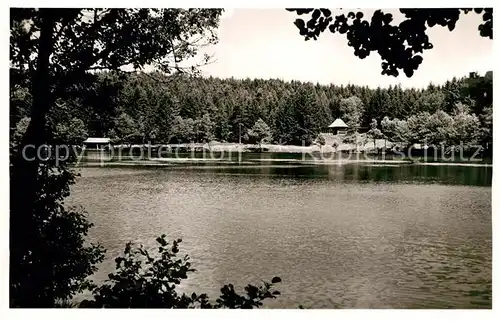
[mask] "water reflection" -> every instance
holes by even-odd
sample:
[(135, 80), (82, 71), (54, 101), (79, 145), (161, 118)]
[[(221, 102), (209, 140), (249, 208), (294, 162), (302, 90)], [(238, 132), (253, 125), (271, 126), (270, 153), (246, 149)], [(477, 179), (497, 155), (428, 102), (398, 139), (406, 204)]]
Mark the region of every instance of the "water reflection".
[(84, 205), (95, 225), (90, 235), (92, 240), (101, 242), (108, 250), (108, 256), (95, 277), (98, 281), (103, 280), (113, 267), (113, 258), (121, 252), (126, 241), (133, 240), (153, 247), (154, 237), (165, 232), (172, 238), (183, 237), (182, 249), (191, 255), (197, 271), (182, 289), (215, 295), (222, 284), (233, 281), (237, 286), (278, 275), (283, 279), (280, 299), (269, 303), (270, 307), (296, 308), (299, 304), (313, 308), (448, 308), (491, 307), (491, 187), (491, 167), (421, 166), (311, 165), (271, 162), (262, 165), (179, 165), (163, 168), (82, 168), (82, 176), (74, 187), (70, 203)]
[(343, 182), (360, 182), (417, 183), (431, 183), (476, 186), (491, 186), (492, 172), (492, 167), (471, 167), (447, 165), (435, 166), (401, 164), (397, 165), (375, 166), (363, 164), (321, 165), (279, 164), (274, 163), (261, 165), (236, 164), (228, 165), (200, 164), (194, 165), (185, 164), (176, 166), (167, 170), (188, 170), (194, 172), (216, 173), (238, 175), (282, 176), (309, 179), (326, 179)]

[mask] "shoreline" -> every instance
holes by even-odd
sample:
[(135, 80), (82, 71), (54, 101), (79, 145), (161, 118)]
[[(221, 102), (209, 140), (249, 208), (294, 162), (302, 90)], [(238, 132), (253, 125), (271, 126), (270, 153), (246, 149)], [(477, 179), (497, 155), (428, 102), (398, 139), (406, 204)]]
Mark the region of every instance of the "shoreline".
[[(112, 145), (110, 150), (112, 154), (120, 155), (124, 152), (128, 154), (139, 151), (163, 155), (164, 154), (194, 154), (201, 153), (205, 154), (218, 153), (257, 153), (261, 154), (272, 153), (297, 154), (317, 154), (315, 153), (326, 154), (332, 153), (339, 154), (350, 154), (373, 155), (374, 147), (373, 143), (367, 143), (357, 148), (354, 144), (340, 144), (337, 148), (327, 145), (322, 146), (314, 144), (308, 146), (269, 144), (248, 144), (228, 143), (212, 142), (210, 143), (167, 144), (151, 144)], [(404, 152), (400, 151), (393, 151), (389, 149), (393, 143), (387, 141), (387, 151), (385, 155), (390, 157), (394, 156), (401, 157), (406, 157)], [(414, 158), (421, 158), (425, 152), (425, 149), (413, 149)], [(379, 151), (383, 151), (385, 148), (382, 140), (377, 140), (376, 146)], [(87, 152), (100, 154), (103, 150), (90, 149), (86, 149)], [(378, 155), (383, 155), (384, 152), (379, 152)], [(104, 154), (108, 151), (104, 150)]]
[(220, 143), (207, 144), (200, 143), (184, 144), (156, 145), (113, 145), (110, 150), (86, 150), (75, 165), (79, 167), (89, 167), (135, 166), (160, 167), (190, 165), (238, 166), (246, 165), (251, 166), (269, 166), (279, 167), (287, 164), (301, 166), (318, 166), (358, 164), (365, 166), (435, 166), (488, 167), (493, 167), (491, 158), (473, 160), (465, 159), (457, 159), (448, 157), (438, 158), (422, 155), (406, 156), (398, 152), (374, 153), (369, 149), (361, 149), (357, 151), (346, 149), (335, 149), (330, 146), (321, 146), (315, 145), (307, 146), (263, 144), (259, 146), (254, 144)]
[(244, 166), (261, 167), (265, 166), (270, 167), (301, 166), (336, 165), (338, 166), (345, 165), (359, 164), (363, 166), (383, 167), (386, 166), (394, 167), (405, 166), (442, 166), (465, 167), (492, 167), (492, 164), (484, 163), (436, 162), (416, 162), (404, 159), (398, 160), (357, 159), (352, 160), (348, 159), (327, 159), (321, 160), (309, 159), (305, 160), (299, 159), (249, 159), (238, 161), (239, 160), (221, 159), (185, 158), (150, 158), (152, 159), (138, 160), (98, 161), (99, 160), (81, 161), (74, 166), (77, 167), (107, 167), (120, 166), (138, 167), (142, 166), (147, 167), (176, 167), (184, 165), (197, 165), (232, 166), (239, 167)]

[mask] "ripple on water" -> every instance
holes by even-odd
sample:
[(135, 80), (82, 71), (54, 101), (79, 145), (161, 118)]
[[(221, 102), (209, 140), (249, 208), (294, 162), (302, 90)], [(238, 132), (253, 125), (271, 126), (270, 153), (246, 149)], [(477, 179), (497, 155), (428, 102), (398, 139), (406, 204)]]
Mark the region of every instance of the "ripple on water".
[(108, 249), (107, 258), (94, 278), (101, 282), (112, 269), (114, 257), (120, 254), (126, 241), (139, 241), (152, 248), (156, 236), (165, 232), (172, 238), (182, 237), (181, 251), (189, 253), (197, 271), (181, 288), (187, 291), (206, 292), (215, 296), (222, 284), (231, 282), (240, 288), (246, 284), (279, 275), (284, 281), (278, 286), (282, 294), (279, 299), (268, 303), (269, 307), (295, 308), (301, 305), (312, 308), (491, 308), (491, 188), (453, 185), (359, 183), (351, 181), (299, 178), (293, 175), (269, 176), (240, 176), (184, 170), (134, 170), (93, 168), (86, 169), (74, 187), (70, 203), (84, 205), (95, 225), (90, 235), (91, 241), (99, 241)]

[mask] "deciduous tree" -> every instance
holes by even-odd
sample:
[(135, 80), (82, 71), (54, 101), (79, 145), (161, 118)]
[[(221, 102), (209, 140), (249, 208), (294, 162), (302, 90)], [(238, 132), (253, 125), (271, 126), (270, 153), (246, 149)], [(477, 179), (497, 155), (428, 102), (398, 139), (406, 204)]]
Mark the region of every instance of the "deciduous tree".
[(378, 123), (376, 119), (372, 119), (371, 123), (370, 124), (370, 128), (367, 133), (368, 136), (372, 139), (373, 139), (374, 147), (376, 150), (376, 139), (379, 139), (383, 137), (382, 132), (376, 127), (378, 127)]
[(253, 127), (249, 130), (249, 136), (255, 140), (259, 145), (259, 148), (262, 143), (267, 143), (271, 142), (272, 138), (272, 133), (270, 128), (260, 117), (255, 123)]
[(345, 122), (348, 127), (348, 133), (352, 133), (357, 132), (361, 124), (361, 117), (364, 111), (364, 107), (362, 101), (357, 96), (351, 96), (353, 97), (345, 98), (341, 99), (339, 108), (343, 119), (345, 119)]
[[(99, 260), (101, 252), (99, 248), (84, 246), (84, 237), (89, 227), (84, 215), (67, 215), (61, 201), (69, 192), (69, 186), (73, 181), (74, 175), (71, 170), (60, 163), (56, 166), (53, 157), (42, 163), (36, 156), (37, 149), (50, 140), (46, 118), (56, 101), (89, 79), (96, 79), (92, 71), (103, 70), (122, 70), (125, 66), (137, 70), (148, 64), (165, 73), (192, 71), (191, 66), (181, 66), (182, 61), (196, 55), (200, 45), (214, 43), (216, 39), (215, 31), (222, 10), (214, 9), (94, 9), (13, 8), (10, 13), (10, 60), (12, 88), (24, 83), (31, 87), (31, 120), (17, 152), (11, 157), (10, 242), (10, 290), (11, 306), (34, 307), (50, 307), (58, 299), (68, 298), (84, 284), (85, 277), (92, 273), (95, 265)], [(67, 251), (68, 256), (58, 252)]]

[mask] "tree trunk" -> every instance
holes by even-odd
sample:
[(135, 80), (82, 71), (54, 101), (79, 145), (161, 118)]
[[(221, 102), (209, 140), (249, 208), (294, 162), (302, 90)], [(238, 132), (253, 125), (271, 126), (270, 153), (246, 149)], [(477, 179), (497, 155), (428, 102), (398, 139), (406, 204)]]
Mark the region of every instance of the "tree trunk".
[[(44, 253), (36, 252), (29, 254), (33, 244), (38, 244), (40, 236), (38, 230), (33, 211), (38, 191), (40, 187), (37, 179), (40, 160), (37, 157), (37, 151), (46, 141), (46, 116), (51, 104), (49, 69), (49, 58), (53, 48), (53, 42), (52, 35), (54, 24), (50, 9), (40, 9), (41, 24), (36, 71), (32, 80), (32, 91), (33, 101), (30, 124), (15, 155), (13, 155), (11, 170), (10, 213), (10, 273), (11, 295), (17, 298), (22, 297), (23, 302), (15, 303), (11, 301), (11, 305), (20, 305), (32, 307), (40, 307), (53, 300), (49, 297), (37, 297), (40, 293), (37, 287), (39, 276), (31, 274), (32, 268), (25, 262), (31, 259), (36, 262), (36, 257)], [(17, 283), (22, 279), (23, 283)], [(27, 259), (28, 254), (31, 258)]]

